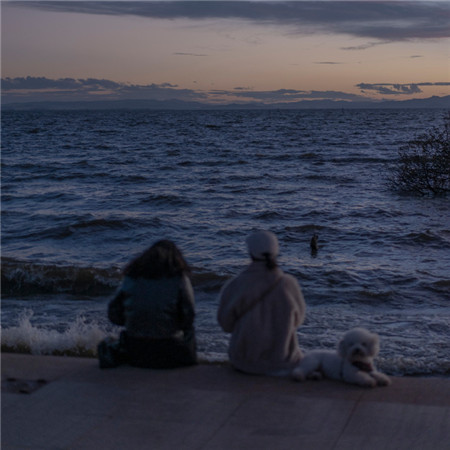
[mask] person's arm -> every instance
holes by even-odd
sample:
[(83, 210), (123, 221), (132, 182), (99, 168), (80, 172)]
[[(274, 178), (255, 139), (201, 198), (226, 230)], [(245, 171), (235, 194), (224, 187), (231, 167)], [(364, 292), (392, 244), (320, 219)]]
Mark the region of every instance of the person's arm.
[(117, 325), (121, 326), (125, 325), (124, 301), (127, 297), (127, 295), (123, 290), (119, 290), (113, 300), (109, 303), (108, 308), (108, 317), (111, 322)]
[(291, 280), (290, 285), (290, 294), (294, 302), (297, 307), (297, 321), (296, 326), (300, 326), (304, 322), (306, 309), (306, 306), (302, 292), (297, 280), (292, 276), (288, 276)]
[(185, 274), (182, 277), (179, 293), (179, 320), (180, 326), (183, 331), (192, 328), (194, 322), (195, 314), (195, 301), (193, 288), (189, 278)]
[(232, 301), (229, 292), (229, 286), (232, 282), (228, 282), (222, 289), (220, 293), (219, 300), (219, 306), (217, 314), (217, 319), (219, 324), (223, 330), (227, 333), (232, 333), (234, 329), (237, 319), (237, 315), (232, 305)]

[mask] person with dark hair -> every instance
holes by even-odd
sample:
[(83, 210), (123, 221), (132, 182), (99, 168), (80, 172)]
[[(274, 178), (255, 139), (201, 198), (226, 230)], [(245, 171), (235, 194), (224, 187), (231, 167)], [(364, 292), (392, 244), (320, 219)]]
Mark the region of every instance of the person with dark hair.
[(117, 325), (125, 326), (125, 330), (121, 332), (119, 340), (106, 339), (99, 344), (98, 349), (100, 368), (116, 367), (121, 364), (128, 363), (135, 366), (157, 368), (172, 368), (196, 364), (196, 344), (194, 324), (195, 308), (193, 291), (189, 276), (189, 268), (181, 252), (174, 243), (168, 240), (162, 240), (157, 242), (127, 265), (124, 270), (124, 278), (121, 286), (108, 307), (108, 316), (111, 322)]
[(277, 238), (273, 233), (266, 231), (257, 231), (249, 236), (246, 240), (252, 263), (237, 276), (225, 284), (221, 291), (219, 299), (218, 321), (223, 330), (231, 335), (228, 354), (233, 367), (242, 372), (277, 376), (288, 376), (303, 357), (297, 338), (297, 328), (303, 323), (305, 312), (305, 303), (299, 284), (293, 276), (284, 273), (277, 265), (276, 259), (279, 247)]

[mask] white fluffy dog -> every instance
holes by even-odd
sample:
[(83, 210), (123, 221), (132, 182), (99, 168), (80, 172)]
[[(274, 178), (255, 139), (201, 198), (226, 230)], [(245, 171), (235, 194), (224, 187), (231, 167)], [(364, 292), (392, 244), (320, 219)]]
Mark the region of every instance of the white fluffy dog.
[(315, 350), (307, 353), (297, 367), (293, 370), (292, 375), (295, 380), (302, 381), (306, 379), (320, 379), (324, 376), (331, 379), (344, 381), (350, 383), (368, 387), (385, 386), (391, 384), (390, 378), (377, 370), (374, 364), (374, 359), (379, 350), (379, 338), (377, 334), (371, 333), (367, 330), (362, 328), (356, 328), (347, 332), (339, 343), (337, 352), (324, 350)]

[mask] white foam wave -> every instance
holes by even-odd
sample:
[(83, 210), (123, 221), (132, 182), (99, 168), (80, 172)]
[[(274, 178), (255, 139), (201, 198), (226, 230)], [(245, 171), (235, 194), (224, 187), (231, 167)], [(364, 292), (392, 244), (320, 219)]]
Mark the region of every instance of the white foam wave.
[(109, 330), (103, 329), (96, 323), (87, 322), (83, 316), (78, 316), (74, 322), (63, 332), (34, 325), (30, 322), (34, 312), (28, 309), (20, 314), (17, 326), (10, 327), (2, 330), (1, 337), (1, 342), (2, 348), (6, 348), (11, 350), (27, 352), (38, 355), (49, 354), (66, 354), (91, 356), (95, 356), (97, 352), (96, 348), (99, 342), (110, 334)]

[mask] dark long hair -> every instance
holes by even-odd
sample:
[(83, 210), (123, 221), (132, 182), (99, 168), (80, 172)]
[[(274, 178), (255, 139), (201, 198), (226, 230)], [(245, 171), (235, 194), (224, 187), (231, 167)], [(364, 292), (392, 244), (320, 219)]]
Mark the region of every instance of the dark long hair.
[(124, 275), (135, 279), (137, 278), (156, 279), (180, 276), (183, 274), (189, 275), (190, 269), (181, 252), (171, 240), (160, 240), (154, 244), (133, 260), (124, 268)]

